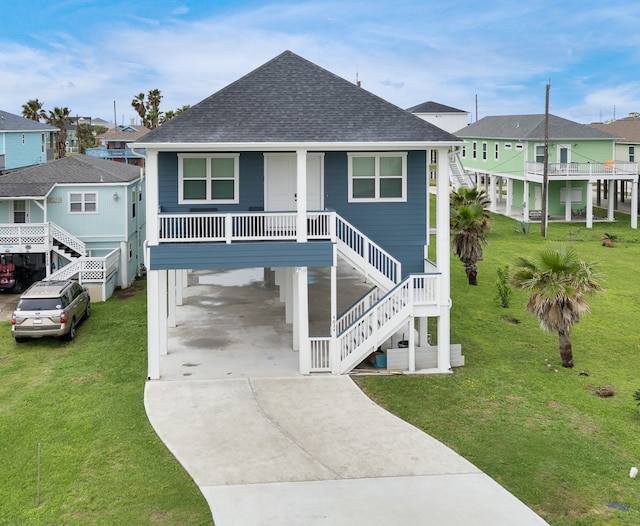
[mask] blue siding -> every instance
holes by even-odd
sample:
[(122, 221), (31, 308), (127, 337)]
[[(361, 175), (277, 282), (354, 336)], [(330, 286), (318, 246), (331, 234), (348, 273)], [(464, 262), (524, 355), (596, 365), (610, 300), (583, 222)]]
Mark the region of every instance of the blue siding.
[(422, 151), (413, 151), (408, 153), (407, 166), (407, 203), (348, 203), (348, 161), (346, 152), (328, 152), (325, 156), (325, 207), (334, 210), (402, 263), (403, 276), (424, 271), (424, 246), (426, 242), (426, 218), (427, 176), (426, 153)]
[[(46, 144), (44, 154), (42, 151), (42, 132), (6, 132), (4, 134), (5, 149), (5, 170), (14, 169), (39, 164), (46, 162)], [(25, 144), (22, 143), (22, 137), (23, 133), (25, 137)], [(45, 139), (47, 138), (45, 133)]]
[[(427, 236), (426, 209), (427, 187), (426, 151), (410, 151), (407, 158), (407, 203), (348, 203), (348, 163), (347, 152), (326, 152), (324, 163), (324, 178), (325, 208), (336, 211), (401, 262), (404, 274), (422, 272), (424, 268), (424, 247)], [(208, 205), (194, 206), (178, 204), (178, 160), (176, 152), (160, 152), (159, 157), (159, 203), (164, 213), (186, 213), (191, 208), (209, 208), (213, 206), (221, 212), (248, 210), (251, 206), (262, 206), (264, 202), (264, 158), (262, 152), (241, 152), (240, 157), (240, 203), (236, 205)], [(229, 260), (225, 260), (227, 266), (217, 268), (230, 268)], [(222, 245), (213, 245), (216, 250)], [(284, 266), (291, 266), (298, 263), (291, 263)], [(279, 266), (275, 265), (258, 265), (263, 266)]]
[(188, 269), (242, 268), (269, 267), (318, 266), (331, 266), (333, 261), (333, 244), (329, 242), (310, 242), (306, 243), (284, 242), (263, 242), (259, 243), (236, 243), (232, 244), (192, 243), (163, 244), (149, 247), (151, 254), (150, 260), (151, 270)]
[(222, 204), (184, 205), (178, 205), (178, 158), (176, 152), (160, 152), (158, 161), (159, 165), (158, 171), (159, 175), (159, 203), (164, 213), (186, 213), (192, 208), (201, 208), (205, 209), (215, 207), (221, 212), (246, 211), (251, 207), (264, 205), (264, 156), (262, 152), (244, 152), (240, 153), (239, 166), (240, 179), (239, 196), (240, 200), (239, 204), (227, 205)]

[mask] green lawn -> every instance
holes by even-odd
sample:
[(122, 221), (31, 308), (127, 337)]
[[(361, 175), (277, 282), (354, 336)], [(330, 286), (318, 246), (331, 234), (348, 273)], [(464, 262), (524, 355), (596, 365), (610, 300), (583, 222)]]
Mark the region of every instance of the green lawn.
[[(18, 346), (10, 337), (10, 322), (0, 322), (0, 525), (115, 525), (128, 524), (143, 525), (212, 524), (210, 509), (196, 486), (157, 437), (147, 420), (143, 405), (143, 395), (147, 366), (145, 305), (146, 297), (139, 282), (136, 295), (131, 289), (121, 292), (107, 302), (92, 304), (92, 316), (79, 327), (76, 340), (69, 343), (41, 339)], [(38, 489), (38, 448), (40, 444), (40, 484)]]
[[(463, 265), (452, 257), (452, 343), (461, 343), (467, 364), (450, 375), (430, 376), (358, 377), (357, 382), (375, 401), (452, 447), (515, 494), (554, 526), (640, 525), (640, 478), (632, 481), (628, 474), (631, 466), (640, 465), (640, 409), (632, 396), (640, 386), (640, 279), (640, 232), (630, 230), (628, 216), (615, 224), (597, 224), (589, 231), (583, 225), (549, 224), (547, 241), (541, 238), (538, 225), (532, 225), (529, 234), (516, 233), (518, 222), (496, 215), (483, 260), (479, 265), (478, 287), (467, 286)], [(524, 311), (527, 295), (514, 289), (509, 309), (502, 308), (496, 296), (497, 266), (511, 264), (517, 256), (531, 256), (547, 243), (570, 244), (585, 261), (597, 262), (605, 278), (606, 291), (588, 300), (592, 311), (572, 331), (575, 369), (560, 368), (557, 336), (541, 332), (537, 319)], [(618, 235), (616, 248), (601, 247), (601, 238), (604, 232)], [(612, 387), (615, 395), (604, 399), (595, 394), (600, 387)], [(628, 512), (616, 508), (617, 504), (628, 507)]]

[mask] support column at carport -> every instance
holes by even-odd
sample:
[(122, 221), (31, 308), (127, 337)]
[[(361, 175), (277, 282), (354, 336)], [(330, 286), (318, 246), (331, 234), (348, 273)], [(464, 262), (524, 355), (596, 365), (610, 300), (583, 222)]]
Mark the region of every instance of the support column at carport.
[(168, 308), (167, 325), (172, 328), (176, 327), (176, 304), (177, 306), (176, 291), (177, 285), (176, 270), (168, 270), (167, 275), (168, 299), (167, 303)]
[(630, 211), (631, 225), (630, 225), (632, 229), (637, 229), (638, 217), (638, 182), (636, 178), (632, 182), (632, 186), (631, 207)]
[(295, 304), (295, 313), (296, 319), (294, 323), (294, 332), (297, 336), (297, 348), (299, 352), (299, 366), (301, 374), (309, 374), (311, 367), (310, 345), (309, 338), (308, 278), (307, 273), (307, 267), (296, 267), (294, 274)]
[(147, 315), (148, 337), (148, 379), (160, 379), (160, 356), (167, 354), (167, 278), (166, 271), (148, 271), (147, 280)]

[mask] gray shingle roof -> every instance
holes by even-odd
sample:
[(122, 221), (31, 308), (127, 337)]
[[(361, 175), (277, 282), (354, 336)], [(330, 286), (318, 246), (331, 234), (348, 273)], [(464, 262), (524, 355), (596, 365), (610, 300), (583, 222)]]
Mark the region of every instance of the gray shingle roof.
[(286, 51), (152, 131), (140, 140), (140, 144), (161, 143), (226, 143), (230, 142), (253, 143), (301, 143), (310, 142), (331, 143), (354, 142), (443, 142), (459, 141), (456, 137), (289, 51)]
[(458, 109), (442, 104), (432, 101), (428, 101), (414, 106), (405, 110), (412, 113), (462, 113), (467, 114), (468, 112)]
[(58, 130), (55, 127), (16, 115), (0, 110), (0, 132), (24, 132), (43, 131), (48, 132)]
[(41, 198), (46, 196), (56, 183), (69, 184), (124, 183), (133, 181), (140, 177), (140, 167), (112, 161), (88, 157), (84, 155), (75, 155), (14, 171), (0, 177), (0, 197), (26, 197)]
[[(532, 114), (525, 115), (488, 116), (456, 132), (455, 135), (462, 138), (522, 139), (527, 140), (537, 140), (544, 139), (545, 114)], [(559, 140), (564, 139), (615, 139), (613, 135), (596, 129), (588, 125), (581, 124), (553, 115), (549, 115), (549, 139)]]

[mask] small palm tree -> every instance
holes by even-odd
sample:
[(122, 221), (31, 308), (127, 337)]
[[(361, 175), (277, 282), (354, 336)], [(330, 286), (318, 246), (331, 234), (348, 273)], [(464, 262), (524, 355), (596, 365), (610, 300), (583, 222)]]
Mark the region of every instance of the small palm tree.
[(590, 311), (585, 296), (604, 290), (598, 282), (599, 278), (593, 265), (580, 260), (573, 250), (562, 247), (549, 247), (540, 252), (533, 261), (523, 258), (519, 258), (511, 275), (510, 282), (513, 286), (532, 292), (525, 309), (539, 318), (541, 329), (548, 331), (557, 331), (559, 338), (559, 348), (563, 367), (574, 367), (571, 341), (569, 335), (574, 323), (578, 322), (581, 316)]
[(40, 102), (37, 98), (35, 99), (30, 99), (27, 103), (22, 105), (22, 113), (23, 117), (27, 118), (35, 121), (46, 120), (47, 115), (43, 108), (44, 103)]
[(54, 133), (56, 158), (60, 159), (66, 157), (66, 146), (67, 134), (66, 125), (71, 123), (70, 111), (68, 107), (60, 108), (62, 107), (54, 107), (54, 109), (48, 113), (47, 123), (59, 129)]
[(136, 111), (140, 117), (143, 124), (144, 124), (146, 117), (146, 106), (145, 95), (142, 91), (132, 99), (131, 105)]
[(482, 260), (483, 250), (481, 245), (488, 244), (485, 233), (489, 228), (491, 221), (486, 215), (484, 207), (479, 203), (472, 203), (467, 205), (462, 205), (453, 210), (450, 217), (450, 225), (453, 233), (452, 246), (453, 252), (461, 260), (465, 267), (469, 285), (477, 285), (477, 261)]
[(452, 247), (454, 253), (464, 263), (469, 285), (477, 285), (477, 261), (481, 260), (483, 252), (482, 245), (488, 243), (485, 234), (491, 225), (490, 213), (487, 209), (490, 201), (483, 190), (462, 187), (457, 191), (452, 192), (450, 196), (450, 226), (453, 233)]

